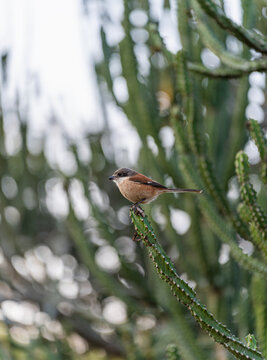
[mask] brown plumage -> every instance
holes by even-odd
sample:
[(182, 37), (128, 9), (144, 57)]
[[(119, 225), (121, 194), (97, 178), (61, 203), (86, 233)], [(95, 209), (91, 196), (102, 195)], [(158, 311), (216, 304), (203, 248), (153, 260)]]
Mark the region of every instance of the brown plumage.
[(168, 188), (142, 174), (138, 173), (131, 169), (126, 168), (122, 168), (115, 171), (113, 175), (108, 178), (115, 182), (123, 196), (130, 201), (135, 204), (145, 204), (149, 203), (157, 198), (160, 194), (167, 193), (201, 193), (202, 190), (174, 188), (175, 189)]

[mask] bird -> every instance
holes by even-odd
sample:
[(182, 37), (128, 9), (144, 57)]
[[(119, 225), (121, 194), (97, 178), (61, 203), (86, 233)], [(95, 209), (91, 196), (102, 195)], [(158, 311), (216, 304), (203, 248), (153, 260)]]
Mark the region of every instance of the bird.
[(155, 200), (158, 196), (164, 193), (202, 193), (202, 190), (191, 189), (175, 188), (169, 188), (134, 170), (127, 168), (120, 168), (114, 172), (112, 176), (109, 177), (109, 180), (114, 181), (122, 195), (128, 200), (133, 203), (133, 207), (137, 207), (141, 204), (148, 204)]

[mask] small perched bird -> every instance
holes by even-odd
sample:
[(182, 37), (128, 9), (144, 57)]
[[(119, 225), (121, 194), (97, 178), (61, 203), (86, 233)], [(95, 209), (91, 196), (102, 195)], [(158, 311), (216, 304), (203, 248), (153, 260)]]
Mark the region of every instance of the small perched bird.
[(151, 202), (157, 198), (160, 194), (167, 193), (201, 193), (202, 190), (174, 188), (175, 189), (168, 188), (164, 186), (159, 183), (154, 181), (146, 176), (128, 168), (121, 168), (112, 173), (114, 174), (108, 178), (115, 182), (123, 196), (134, 204), (134, 206), (138, 206), (140, 204), (147, 204)]

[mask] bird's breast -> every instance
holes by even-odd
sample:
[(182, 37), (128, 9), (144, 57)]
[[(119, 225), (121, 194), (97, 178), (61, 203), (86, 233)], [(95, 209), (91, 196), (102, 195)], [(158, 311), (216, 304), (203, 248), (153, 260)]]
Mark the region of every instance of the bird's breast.
[(121, 193), (125, 198), (134, 203), (136, 203), (142, 200), (145, 200), (144, 203), (147, 203), (153, 200), (159, 195), (159, 191), (155, 188), (151, 186), (142, 184), (128, 180), (129, 179), (124, 179), (124, 181), (120, 181), (117, 185)]

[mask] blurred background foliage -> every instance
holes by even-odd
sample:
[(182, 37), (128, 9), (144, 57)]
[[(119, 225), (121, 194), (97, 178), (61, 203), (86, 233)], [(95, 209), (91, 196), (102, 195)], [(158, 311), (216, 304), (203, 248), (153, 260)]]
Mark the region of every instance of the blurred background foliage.
[[(167, 186), (203, 188), (205, 193), (201, 198), (191, 195), (165, 195), (144, 208), (161, 243), (179, 273), (197, 293), (201, 300), (213, 314), (242, 340), (251, 332), (256, 336), (258, 349), (267, 357), (266, 215), (267, 201), (266, 178), (266, 107), (265, 96), (267, 59), (267, 46), (262, 34), (266, 34), (267, 1), (241, 0), (243, 26), (239, 26), (224, 15), (224, 1), (192, 0), (163, 1), (161, 14), (166, 26), (171, 18), (177, 26), (172, 28), (174, 38), (182, 46), (174, 50), (164, 38), (162, 22), (155, 21), (153, 2), (142, 0), (124, 0), (121, 25), (122, 41), (109, 39), (113, 21), (104, 10), (101, 15), (103, 24), (100, 32), (104, 59), (95, 66), (105, 127), (102, 131), (84, 134), (83, 138), (73, 142), (62, 130), (60, 138), (64, 150), (52, 157), (54, 144), (48, 137), (36, 138), (29, 130), (26, 110), (20, 107), (20, 98), (14, 108), (6, 107), (4, 101), (5, 84), (8, 80), (8, 54), (2, 55), (2, 79), (0, 139), (0, 197), (1, 219), (0, 286), (0, 359), (139, 359), (229, 359), (234, 357), (220, 345), (216, 344), (198, 327), (185, 308), (177, 302), (166, 285), (158, 277), (142, 244), (132, 241), (133, 229), (129, 216), (129, 204), (107, 180), (117, 167), (133, 167)], [(124, 137), (121, 122), (116, 122), (116, 115), (125, 114), (131, 126), (132, 136)], [(52, 133), (60, 130), (55, 116), (48, 120)], [(131, 153), (126, 151), (125, 143), (131, 143)], [(110, 111), (116, 114), (109, 122)], [(83, 5), (86, 11), (89, 1)]]

